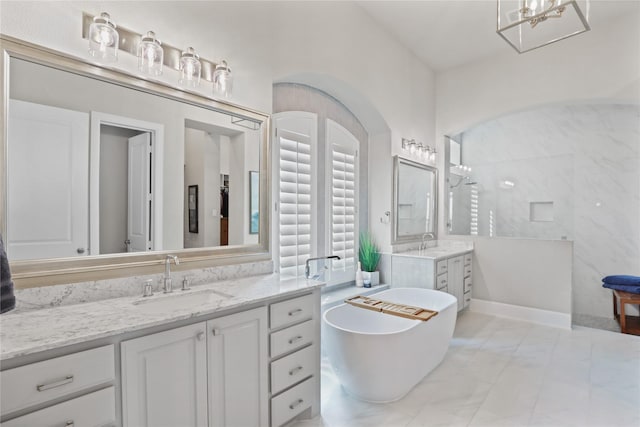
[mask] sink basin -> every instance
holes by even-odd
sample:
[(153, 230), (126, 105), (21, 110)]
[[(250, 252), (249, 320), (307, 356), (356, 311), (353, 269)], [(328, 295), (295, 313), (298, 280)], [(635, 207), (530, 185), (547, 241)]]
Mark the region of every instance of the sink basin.
[(143, 311), (152, 312), (167, 312), (186, 308), (206, 305), (218, 302), (230, 298), (230, 296), (213, 290), (208, 289), (199, 291), (182, 291), (178, 290), (168, 294), (161, 294), (157, 296), (148, 297), (139, 299), (132, 303)]

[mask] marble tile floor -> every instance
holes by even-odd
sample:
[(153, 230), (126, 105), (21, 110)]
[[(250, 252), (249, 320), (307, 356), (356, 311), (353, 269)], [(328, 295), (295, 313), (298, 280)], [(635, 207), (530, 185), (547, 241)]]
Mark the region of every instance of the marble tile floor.
[(327, 359), (322, 359), (321, 398), (321, 415), (313, 419), (291, 423), (296, 427), (340, 427), (377, 426), (385, 427), (450, 426), (640, 426), (640, 337), (581, 327), (564, 330), (464, 311), (458, 318), (453, 340), (443, 362), (400, 401), (387, 404), (370, 404), (351, 398), (341, 387)]

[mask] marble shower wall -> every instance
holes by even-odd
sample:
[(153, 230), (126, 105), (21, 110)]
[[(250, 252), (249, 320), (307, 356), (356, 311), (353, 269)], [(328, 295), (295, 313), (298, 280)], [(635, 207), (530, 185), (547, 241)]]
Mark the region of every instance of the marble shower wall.
[[(462, 162), (472, 167), (471, 181), (478, 181), (478, 235), (547, 239), (566, 239), (574, 241), (573, 292), (573, 306), (574, 320), (592, 316), (612, 318), (611, 292), (600, 287), (602, 277), (612, 274), (640, 274), (640, 105), (597, 105), (552, 106), (514, 114), (476, 126), (462, 134)], [(531, 202), (542, 202), (541, 208), (547, 208), (540, 221), (532, 220)], [(453, 209), (465, 210), (462, 204)], [(506, 185), (505, 181), (513, 182), (514, 186)]]

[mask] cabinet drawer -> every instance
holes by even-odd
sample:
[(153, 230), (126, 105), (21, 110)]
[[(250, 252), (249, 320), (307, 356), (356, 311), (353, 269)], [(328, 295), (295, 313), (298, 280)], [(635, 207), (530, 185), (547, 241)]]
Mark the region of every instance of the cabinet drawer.
[(439, 275), (447, 272), (448, 268), (447, 267), (447, 260), (441, 260), (437, 262), (436, 267), (436, 274)]
[(2, 427), (48, 426), (55, 427), (69, 427), (98, 426), (111, 425), (115, 424), (115, 398), (114, 387), (110, 387), (34, 412), (2, 423)]
[(465, 277), (464, 280), (464, 292), (466, 293), (471, 291), (472, 285), (472, 281), (471, 277)]
[(436, 289), (441, 290), (446, 287), (447, 287), (448, 283), (448, 278), (446, 273), (444, 274), (438, 275), (436, 281)]
[(472, 261), (472, 254), (470, 253), (464, 255), (464, 265), (471, 265)]
[(310, 318), (313, 316), (313, 308), (314, 298), (313, 294), (303, 296), (270, 305), (270, 328), (274, 329), (285, 325), (295, 323), (302, 320)]
[(314, 392), (315, 382), (315, 378), (312, 377), (300, 384), (276, 397), (271, 400), (271, 419), (273, 427), (278, 427), (282, 425), (311, 406)]
[(472, 266), (470, 265), (465, 265), (464, 268), (464, 277), (470, 277), (472, 274)]
[(114, 349), (112, 345), (76, 353), (0, 372), (0, 381), (4, 390), (11, 390), (11, 393), (3, 392), (0, 397), (0, 403), (2, 410), (2, 415), (37, 404), (113, 380), (114, 376)]
[(288, 387), (313, 374), (316, 357), (316, 346), (310, 346), (274, 362), (271, 365), (271, 388), (272, 394), (276, 394)]
[(469, 306), (470, 305), (471, 297), (471, 292), (466, 292), (463, 297), (464, 301), (464, 303), (463, 307), (465, 308)]
[(270, 351), (271, 357), (275, 357), (308, 344), (312, 342), (314, 334), (314, 322), (311, 320), (305, 322), (271, 334), (270, 337)]

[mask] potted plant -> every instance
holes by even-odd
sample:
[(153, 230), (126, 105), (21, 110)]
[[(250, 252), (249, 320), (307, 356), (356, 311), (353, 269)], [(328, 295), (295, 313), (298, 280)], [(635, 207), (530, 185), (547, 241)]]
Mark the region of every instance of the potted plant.
[(359, 258), (363, 272), (363, 277), (365, 284), (369, 283), (371, 287), (379, 284), (379, 272), (376, 270), (380, 257), (379, 249), (369, 233), (365, 232), (360, 234)]

